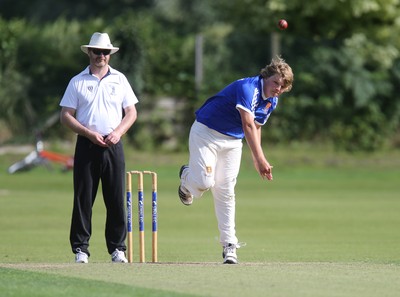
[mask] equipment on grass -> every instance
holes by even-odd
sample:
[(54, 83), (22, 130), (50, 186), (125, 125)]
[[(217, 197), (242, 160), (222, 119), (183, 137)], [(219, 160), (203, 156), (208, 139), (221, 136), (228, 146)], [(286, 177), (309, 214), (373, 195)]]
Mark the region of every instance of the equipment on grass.
[(59, 112), (57, 112), (52, 115), (41, 125), (34, 129), (35, 141), (35, 149), (26, 156), (21, 160), (11, 165), (8, 169), (8, 173), (13, 174), (17, 172), (30, 170), (36, 166), (43, 165), (50, 169), (52, 168), (50, 163), (58, 163), (63, 165), (63, 171), (67, 171), (72, 169), (74, 164), (74, 156), (59, 153), (50, 151), (44, 149), (44, 144), (42, 140), (42, 136), (44, 132), (55, 124), (59, 122)]
[(132, 223), (132, 175), (137, 175), (138, 201), (138, 219), (139, 241), (139, 259), (141, 263), (145, 263), (145, 250), (144, 227), (144, 198), (143, 175), (150, 175), (152, 178), (152, 262), (158, 262), (158, 253), (157, 232), (158, 222), (157, 199), (157, 173), (152, 171), (139, 171), (135, 170), (126, 172), (126, 188), (127, 210), (127, 228), (128, 232), (127, 241), (127, 247), (128, 263), (133, 263), (133, 240), (132, 236), (133, 232)]
[(65, 171), (69, 170), (73, 168), (74, 160), (73, 156), (63, 154), (50, 151), (44, 149), (43, 141), (38, 137), (36, 144), (35, 150), (34, 150), (21, 160), (11, 165), (8, 169), (8, 173), (13, 174), (17, 172), (23, 171), (27, 171), (31, 169), (36, 166), (43, 165), (50, 169), (51, 167), (51, 162), (58, 163), (63, 165), (63, 170)]

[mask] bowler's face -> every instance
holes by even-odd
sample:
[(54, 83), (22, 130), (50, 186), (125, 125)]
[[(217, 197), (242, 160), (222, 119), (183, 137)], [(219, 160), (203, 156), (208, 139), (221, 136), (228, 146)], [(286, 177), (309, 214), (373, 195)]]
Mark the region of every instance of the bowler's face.
[(263, 91), (265, 96), (269, 98), (270, 97), (276, 97), (283, 93), (284, 89), (284, 81), (282, 77), (278, 74), (276, 74), (268, 78), (264, 78), (264, 82)]

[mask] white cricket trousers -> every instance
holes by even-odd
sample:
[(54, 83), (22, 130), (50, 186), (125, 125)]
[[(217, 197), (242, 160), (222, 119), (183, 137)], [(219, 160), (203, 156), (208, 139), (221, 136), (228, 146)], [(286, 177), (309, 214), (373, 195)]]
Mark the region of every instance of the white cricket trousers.
[(220, 242), (223, 246), (229, 243), (237, 244), (238, 240), (236, 236), (235, 223), (235, 186), (239, 172), (242, 152), (242, 140), (225, 135), (207, 127), (203, 124), (195, 121), (191, 128), (189, 139), (189, 168), (183, 172), (181, 179), (181, 185), (187, 189), (196, 198), (200, 198), (206, 190), (211, 190), (214, 200), (215, 212), (217, 219), (220, 236)]

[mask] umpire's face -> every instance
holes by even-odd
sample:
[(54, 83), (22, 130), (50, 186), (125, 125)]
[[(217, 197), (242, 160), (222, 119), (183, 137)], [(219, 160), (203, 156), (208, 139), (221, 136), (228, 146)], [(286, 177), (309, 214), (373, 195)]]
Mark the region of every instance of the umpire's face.
[(90, 58), (90, 63), (92, 66), (101, 67), (107, 66), (109, 62), (111, 50), (107, 49), (90, 48), (88, 52), (89, 60)]

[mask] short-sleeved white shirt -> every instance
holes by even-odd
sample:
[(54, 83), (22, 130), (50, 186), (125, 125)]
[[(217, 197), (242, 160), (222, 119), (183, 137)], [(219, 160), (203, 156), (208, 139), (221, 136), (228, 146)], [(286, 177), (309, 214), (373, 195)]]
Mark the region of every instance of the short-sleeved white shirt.
[(125, 75), (109, 66), (109, 74), (100, 80), (95, 76), (91, 74), (88, 67), (80, 73), (72, 78), (69, 83), (59, 106), (71, 108), (76, 110), (75, 116), (78, 122), (89, 129), (97, 132), (103, 135), (108, 135), (120, 124), (123, 114), (123, 109), (139, 102)]

